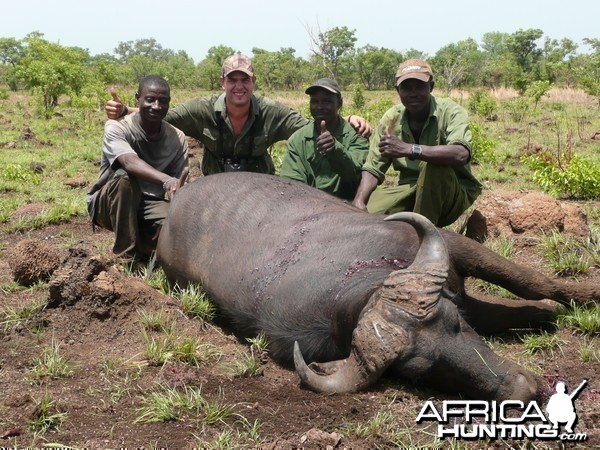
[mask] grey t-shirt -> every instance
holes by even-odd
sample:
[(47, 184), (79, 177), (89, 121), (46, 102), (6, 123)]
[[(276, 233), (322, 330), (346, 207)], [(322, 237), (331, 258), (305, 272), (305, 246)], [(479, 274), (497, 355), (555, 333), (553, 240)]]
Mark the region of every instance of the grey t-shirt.
[[(187, 164), (188, 156), (187, 142), (185, 136), (181, 131), (164, 121), (161, 125), (161, 130), (157, 138), (149, 139), (142, 127), (139, 113), (135, 113), (118, 120), (107, 120), (104, 132), (102, 150), (102, 156), (99, 179), (92, 187), (89, 192), (87, 198), (88, 205), (92, 202), (96, 194), (116, 170), (120, 168), (117, 158), (122, 155), (129, 153), (136, 153), (138, 157), (156, 169), (171, 176), (179, 178), (184, 168)], [(143, 194), (159, 198), (164, 198), (165, 192), (161, 185), (139, 180), (140, 189)]]

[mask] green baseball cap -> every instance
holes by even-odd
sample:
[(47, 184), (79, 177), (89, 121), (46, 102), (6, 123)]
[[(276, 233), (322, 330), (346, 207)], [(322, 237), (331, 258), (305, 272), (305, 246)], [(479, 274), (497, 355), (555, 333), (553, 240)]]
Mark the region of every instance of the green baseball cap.
[(324, 89), (328, 91), (338, 95), (341, 97), (341, 90), (338, 84), (335, 80), (327, 78), (322, 78), (317, 80), (310, 86), (306, 89), (305, 94), (311, 95), (315, 90), (320, 89)]

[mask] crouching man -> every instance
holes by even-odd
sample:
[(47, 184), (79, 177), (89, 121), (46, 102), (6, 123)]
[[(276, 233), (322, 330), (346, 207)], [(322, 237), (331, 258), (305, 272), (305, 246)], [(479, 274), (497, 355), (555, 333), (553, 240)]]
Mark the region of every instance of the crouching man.
[(340, 87), (335, 80), (324, 78), (316, 81), (304, 92), (310, 96), (310, 111), (314, 121), (296, 131), (288, 140), (286, 153), (283, 159), (280, 176), (299, 181), (346, 200), (353, 200), (361, 178), (361, 169), (368, 152), (369, 144), (367, 139), (359, 135), (349, 123), (340, 116), (339, 112), (343, 103)]
[[(482, 185), (472, 174), (470, 166), (472, 139), (467, 111), (458, 104), (447, 98), (437, 98), (431, 94), (434, 87), (433, 72), (425, 61), (413, 59), (401, 63), (396, 74), (396, 87), (401, 103), (388, 110), (381, 120), (371, 141), (369, 153), (362, 169), (361, 182), (353, 202), (359, 209), (366, 209), (370, 212), (390, 214), (403, 211), (412, 211), (423, 215), (440, 228), (451, 224), (472, 204), (482, 191)], [(386, 172), (390, 166), (400, 173), (398, 185), (376, 187), (384, 181)]]
[(188, 165), (188, 155), (186, 139), (183, 133), (163, 120), (169, 110), (170, 98), (170, 88), (167, 80), (155, 75), (150, 75), (141, 79), (136, 96), (139, 111), (118, 120), (108, 120), (105, 125), (102, 149), (102, 156), (99, 179), (92, 187), (87, 196), (88, 211), (94, 225), (113, 231), (115, 235), (113, 253), (126, 259), (146, 260), (154, 248), (160, 227), (167, 214), (169, 199), (178, 189), (182, 174)]

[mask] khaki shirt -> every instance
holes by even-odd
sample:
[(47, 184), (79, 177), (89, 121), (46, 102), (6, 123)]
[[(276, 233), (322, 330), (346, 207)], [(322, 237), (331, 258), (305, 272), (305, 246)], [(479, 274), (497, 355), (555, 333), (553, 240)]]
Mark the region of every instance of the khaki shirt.
[[(409, 127), (407, 114), (403, 105), (399, 104), (389, 109), (381, 119), (371, 139), (369, 153), (363, 169), (376, 177), (380, 184), (384, 181), (386, 172), (391, 165), (400, 173), (399, 184), (406, 184), (415, 183), (418, 177), (420, 161), (416, 160), (412, 161), (407, 158), (384, 158), (379, 151), (380, 138), (390, 126), (393, 135), (397, 136), (406, 143), (417, 143)], [(429, 117), (425, 124), (418, 143), (424, 145), (447, 145), (458, 144), (463, 145), (470, 153), (472, 149), (472, 137), (470, 129), (468, 115), (465, 109), (450, 99), (444, 98), (437, 98), (432, 96)], [(470, 163), (460, 166), (452, 166), (458, 178), (460, 184), (473, 200), (482, 192), (482, 185), (471, 172)]]
[[(165, 120), (182, 131), (188, 136), (195, 138), (204, 145), (204, 153), (202, 163), (202, 173), (208, 175), (223, 172), (223, 158), (255, 158), (259, 172), (274, 174), (275, 168), (268, 150), (276, 142), (288, 139), (295, 131), (310, 122), (299, 113), (272, 100), (264, 97), (252, 96), (249, 117), (240, 135), (235, 138), (231, 124), (226, 113), (225, 93), (205, 98), (194, 99), (175, 106), (169, 110)], [(222, 133), (222, 152), (220, 151), (219, 140)], [(219, 130), (219, 116), (222, 120), (221, 134)]]

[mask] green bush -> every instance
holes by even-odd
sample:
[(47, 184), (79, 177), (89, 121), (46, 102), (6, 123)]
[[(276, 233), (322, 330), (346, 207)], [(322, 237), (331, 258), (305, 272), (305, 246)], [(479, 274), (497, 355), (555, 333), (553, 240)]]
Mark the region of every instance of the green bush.
[(553, 152), (548, 149), (536, 154), (522, 156), (520, 161), (533, 171), (533, 181), (546, 192), (558, 197), (564, 196), (579, 199), (600, 199), (600, 167), (581, 156), (570, 152)]
[(490, 139), (485, 136), (485, 131), (483, 127), (477, 123), (471, 121), (470, 127), (473, 138), (473, 145), (471, 162), (475, 164), (488, 163), (492, 163), (497, 160), (497, 156), (494, 150), (497, 142), (492, 139)]
[(352, 108), (356, 111), (362, 110), (366, 105), (366, 101), (364, 93), (364, 91), (361, 85), (356, 85), (353, 92)]
[(369, 122), (374, 123), (378, 123), (386, 111), (390, 109), (395, 104), (392, 100), (388, 98), (382, 98), (382, 99), (371, 105), (366, 108), (363, 115)]
[(518, 98), (510, 99), (503, 102), (503, 106), (510, 116), (515, 122), (520, 122), (524, 120), (527, 113), (530, 105), (528, 99), (523, 97)]
[(35, 184), (39, 184), (40, 180), (38, 176), (29, 168), (25, 167), (20, 164), (9, 164), (4, 167), (1, 173), (2, 178), (12, 181), (31, 182)]
[(9, 92), (4, 88), (0, 88), (0, 100), (5, 100), (9, 98)]
[(477, 90), (472, 93), (469, 99), (468, 108), (471, 112), (476, 114), (484, 118), (489, 119), (493, 118), (496, 114), (497, 106), (495, 99), (486, 92), (481, 90)]

